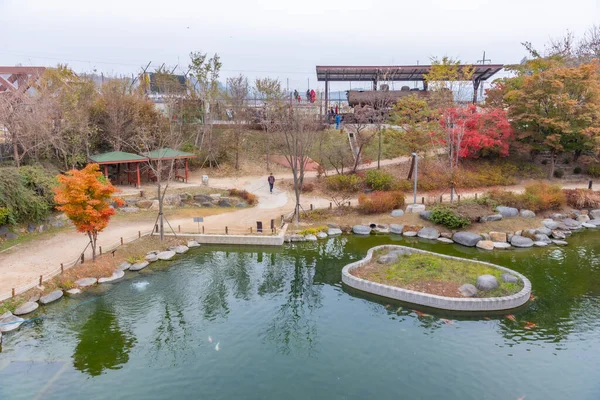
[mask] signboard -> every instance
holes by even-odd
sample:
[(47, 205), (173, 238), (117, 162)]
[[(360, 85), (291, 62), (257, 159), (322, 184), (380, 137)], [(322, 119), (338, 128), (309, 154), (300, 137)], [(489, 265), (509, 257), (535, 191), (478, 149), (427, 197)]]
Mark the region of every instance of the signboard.
[(194, 223), (199, 223), (204, 221), (203, 218), (204, 217), (194, 217), (193, 219)]

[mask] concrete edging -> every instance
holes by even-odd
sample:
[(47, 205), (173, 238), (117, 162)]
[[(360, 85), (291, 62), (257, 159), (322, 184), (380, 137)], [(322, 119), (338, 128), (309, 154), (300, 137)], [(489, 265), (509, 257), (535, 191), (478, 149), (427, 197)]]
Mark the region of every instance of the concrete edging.
[[(384, 297), (429, 307), (440, 309), (458, 311), (493, 311), (513, 309), (523, 305), (529, 300), (532, 288), (531, 283), (524, 275), (510, 269), (486, 262), (466, 259), (458, 257), (450, 256), (399, 245), (384, 245), (371, 248), (363, 259), (347, 265), (342, 270), (342, 282), (351, 287), (366, 292)], [(520, 292), (510, 296), (490, 298), (456, 298), (434, 295), (386, 285), (362, 279), (350, 274), (352, 270), (370, 262), (375, 251), (384, 249), (397, 250), (402, 249), (417, 253), (430, 254), (444, 258), (486, 265), (514, 275), (520, 278), (525, 286)]]

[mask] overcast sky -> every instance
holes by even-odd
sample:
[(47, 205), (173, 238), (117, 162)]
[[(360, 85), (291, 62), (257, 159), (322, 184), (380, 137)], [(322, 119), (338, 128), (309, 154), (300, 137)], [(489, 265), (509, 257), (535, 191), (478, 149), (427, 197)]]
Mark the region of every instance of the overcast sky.
[[(315, 65), (372, 65), (429, 63), (430, 57), (447, 55), (470, 63), (479, 60), (484, 50), (493, 63), (517, 63), (527, 54), (519, 42), (531, 41), (541, 50), (550, 37), (562, 36), (569, 29), (579, 36), (591, 25), (600, 23), (600, 0), (506, 0), (502, 1), (472, 0), (371, 0), (294, 0), (104, 0), (100, 1), (66, 0), (0, 0), (0, 65), (54, 65), (67, 62), (76, 72), (98, 71), (107, 74), (136, 74), (149, 62), (187, 69), (189, 52), (194, 50), (220, 54), (223, 64), (222, 78), (242, 73), (252, 79), (265, 76), (278, 77), (285, 85), (288, 78), (290, 89), (306, 90), (308, 78), (313, 89), (316, 83)], [(347, 83), (338, 87), (347, 89)]]

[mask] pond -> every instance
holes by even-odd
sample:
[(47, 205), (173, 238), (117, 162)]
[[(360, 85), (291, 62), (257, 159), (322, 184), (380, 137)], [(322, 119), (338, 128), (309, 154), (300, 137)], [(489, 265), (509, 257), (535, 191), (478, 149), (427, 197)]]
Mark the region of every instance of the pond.
[[(250, 399), (483, 399), (600, 399), (600, 234), (588, 231), (571, 236), (568, 246), (485, 253), (476, 249), (399, 238), (346, 236), (313, 243), (291, 244), (279, 249), (204, 247), (171, 264), (156, 264), (118, 284), (100, 287), (78, 299), (70, 298), (39, 311), (41, 319), (23, 325), (16, 334), (7, 334), (0, 356), (0, 399), (60, 399), (74, 395), (87, 399), (161, 399), (165, 398)], [(341, 269), (347, 263), (362, 258), (370, 247), (392, 242), (447, 254), (477, 258), (519, 271), (531, 280), (536, 299), (523, 310), (514, 312), (515, 322), (502, 315), (460, 316), (429, 311), (421, 317), (408, 306), (346, 290), (341, 286)], [(527, 321), (537, 325), (532, 329), (525, 329)]]

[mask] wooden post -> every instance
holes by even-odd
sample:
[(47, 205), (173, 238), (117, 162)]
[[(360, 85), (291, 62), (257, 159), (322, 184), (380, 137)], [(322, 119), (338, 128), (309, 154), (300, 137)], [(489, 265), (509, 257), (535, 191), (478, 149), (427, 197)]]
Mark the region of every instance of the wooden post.
[(156, 224), (155, 227), (155, 233), (159, 232), (158, 231), (158, 224)]
[(102, 255), (102, 246), (99, 246), (99, 254)]
[(42, 286), (42, 283), (43, 277), (44, 276), (40, 275), (39, 282), (39, 286)]
[(313, 205), (311, 202), (310, 207), (311, 212), (313, 209)]
[(225, 233), (228, 234), (228, 228), (226, 225), (225, 229)]
[(104, 174), (107, 179), (108, 179), (108, 166), (106, 163), (104, 166)]
[(475, 192), (475, 200), (477, 200), (478, 196), (477, 192), (476, 194)]
[(123, 242), (123, 237), (121, 237), (120, 240), (121, 245), (123, 245), (124, 241)]
[(61, 274), (64, 273), (64, 266), (62, 262), (61, 265)]
[(440, 203), (442, 203), (443, 199), (443, 195), (440, 195)]
[(137, 181), (137, 188), (140, 188), (141, 184), (140, 173), (139, 163), (136, 164)]
[(182, 226), (178, 225), (178, 230), (179, 234), (181, 231), (181, 227)]
[(461, 194), (460, 196), (460, 193), (457, 197), (458, 203), (460, 203)]
[(425, 204), (425, 197), (422, 197), (422, 204)]
[(141, 238), (141, 231), (138, 231), (138, 238)]
[(204, 226), (202, 226), (202, 234), (204, 234), (205, 230)]
[(185, 181), (187, 184), (188, 180), (188, 160), (186, 157), (185, 162)]
[(15, 297), (15, 288), (12, 288), (12, 297)]
[(593, 182), (592, 180), (589, 180), (588, 185), (588, 189), (591, 190), (592, 190)]
[(81, 255), (81, 263), (83, 264), (85, 260), (85, 256), (83, 252)]
[(329, 207), (330, 211), (332, 208), (332, 202), (330, 202)]

